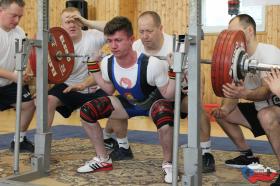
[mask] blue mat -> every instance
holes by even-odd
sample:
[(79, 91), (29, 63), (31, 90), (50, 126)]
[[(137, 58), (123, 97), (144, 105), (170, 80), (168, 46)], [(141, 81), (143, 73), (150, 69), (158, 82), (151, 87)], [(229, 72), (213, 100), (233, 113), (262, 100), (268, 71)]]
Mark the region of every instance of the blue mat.
[[(82, 127), (80, 126), (59, 125), (52, 127), (53, 139), (55, 140), (59, 140), (67, 138), (87, 138), (87, 137)], [(134, 143), (155, 144), (159, 144), (158, 140), (158, 136), (156, 132), (139, 131), (131, 130), (128, 133), (128, 137), (130, 142)], [(229, 138), (223, 137), (212, 137), (211, 140), (212, 148), (213, 150), (236, 151), (236, 148)], [(266, 141), (252, 140), (246, 140), (255, 153), (266, 154), (273, 154), (270, 144)], [(10, 142), (13, 138), (13, 132), (8, 134), (4, 134), (0, 135), (0, 149), (9, 149)], [(182, 145), (187, 143), (187, 134), (180, 134), (179, 140), (179, 144)], [(31, 130), (26, 134), (30, 140), (33, 140), (35, 130)]]

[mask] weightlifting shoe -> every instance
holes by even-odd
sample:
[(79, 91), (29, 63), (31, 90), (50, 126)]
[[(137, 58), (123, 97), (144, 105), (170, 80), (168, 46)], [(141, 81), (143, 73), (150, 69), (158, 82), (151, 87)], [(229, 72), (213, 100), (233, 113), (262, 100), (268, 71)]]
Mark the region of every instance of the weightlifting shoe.
[(115, 139), (111, 138), (107, 138), (109, 139), (104, 139), (104, 144), (106, 149), (109, 150), (113, 150), (118, 148), (118, 143)]
[(130, 147), (127, 149), (126, 149), (122, 147), (115, 149), (111, 152), (109, 156), (110, 156), (113, 161), (128, 160), (133, 159), (133, 154)]
[(172, 163), (166, 162), (162, 164), (162, 170), (164, 174), (164, 181), (167, 183), (172, 183)]
[(202, 171), (203, 173), (207, 173), (214, 172), (215, 170), (215, 161), (213, 155), (210, 153), (204, 153), (206, 154), (202, 155)]
[[(25, 135), (23, 138), (23, 141), (19, 143), (19, 152), (27, 152), (34, 153), (34, 147), (33, 143), (30, 140), (29, 141)], [(13, 153), (14, 151), (15, 143), (13, 140), (10, 145), (10, 149)]]
[(259, 158), (254, 156), (249, 156), (241, 155), (237, 157), (232, 159), (226, 160), (225, 163), (226, 165), (232, 167), (237, 168), (241, 168), (245, 167), (250, 164), (255, 163), (260, 163)]
[(82, 166), (77, 169), (77, 172), (80, 173), (98, 172), (101, 171), (108, 171), (113, 169), (112, 161), (111, 158), (108, 158), (108, 159), (104, 161), (104, 159), (102, 162), (101, 158), (97, 157), (95, 157), (91, 160), (86, 162), (85, 165)]

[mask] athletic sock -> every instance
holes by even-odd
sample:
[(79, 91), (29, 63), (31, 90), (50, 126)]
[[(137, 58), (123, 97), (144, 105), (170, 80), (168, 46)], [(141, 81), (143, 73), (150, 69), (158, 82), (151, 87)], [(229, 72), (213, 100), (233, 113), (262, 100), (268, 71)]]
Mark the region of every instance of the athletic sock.
[(204, 155), (206, 153), (210, 153), (211, 151), (211, 141), (210, 140), (205, 142), (200, 142), (200, 146), (202, 150), (202, 155)]
[(119, 148), (122, 147), (126, 149), (130, 148), (129, 147), (129, 143), (127, 137), (123, 138), (117, 138), (117, 143), (118, 141)]
[[(20, 132), (20, 141), (21, 143), (26, 135), (26, 132)], [(14, 139), (13, 139), (15, 142), (15, 136), (14, 134)]]
[(105, 131), (107, 130), (103, 129), (103, 139), (108, 139), (112, 137), (112, 134)]

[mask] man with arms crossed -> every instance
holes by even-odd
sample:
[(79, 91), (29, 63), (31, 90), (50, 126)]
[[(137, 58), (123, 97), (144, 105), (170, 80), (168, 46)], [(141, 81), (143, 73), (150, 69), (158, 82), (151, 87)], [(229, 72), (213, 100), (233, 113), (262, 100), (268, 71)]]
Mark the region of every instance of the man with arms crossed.
[[(16, 67), (15, 52), (15, 43), (16, 39), (21, 39), (25, 38), (25, 32), (18, 25), (20, 20), (23, 15), (25, 3), (23, 0), (0, 0), (0, 40), (1, 44), (0, 49), (0, 57), (1, 55), (0, 64), (0, 112), (10, 108), (15, 107), (16, 103), (17, 91), (17, 75), (15, 72)], [(33, 101), (27, 85), (24, 85), (22, 89), (22, 101), (21, 112), (20, 135), (20, 151), (34, 152), (34, 146), (26, 137), (26, 132), (34, 115), (35, 109), (34, 101)], [(11, 141), (11, 148), (12, 152), (14, 149), (14, 141)]]

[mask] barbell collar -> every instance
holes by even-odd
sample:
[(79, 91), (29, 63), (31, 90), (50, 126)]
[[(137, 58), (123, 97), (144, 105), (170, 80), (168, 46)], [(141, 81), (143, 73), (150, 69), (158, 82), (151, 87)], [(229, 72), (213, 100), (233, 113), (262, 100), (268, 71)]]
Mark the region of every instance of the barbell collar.
[(257, 60), (250, 60), (248, 67), (248, 71), (254, 73), (257, 71), (269, 71), (273, 68), (277, 68), (280, 69), (280, 65), (272, 64), (270, 64), (258, 63)]

